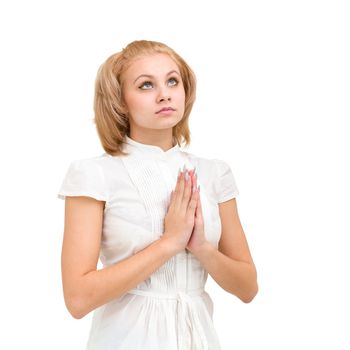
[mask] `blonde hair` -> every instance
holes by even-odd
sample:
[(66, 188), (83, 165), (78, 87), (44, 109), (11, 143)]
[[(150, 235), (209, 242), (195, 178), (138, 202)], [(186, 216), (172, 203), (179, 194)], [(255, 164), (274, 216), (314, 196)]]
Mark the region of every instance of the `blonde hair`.
[(173, 127), (173, 138), (179, 146), (184, 142), (186, 146), (190, 144), (190, 134), (188, 122), (189, 116), (196, 98), (196, 78), (194, 73), (188, 65), (173, 49), (162, 43), (154, 41), (142, 40), (130, 42), (123, 50), (112, 55), (101, 65), (98, 71), (95, 83), (94, 108), (94, 121), (101, 144), (106, 153), (113, 155), (128, 155), (128, 153), (122, 151), (122, 146), (125, 141), (125, 135), (130, 136), (130, 126), (124, 101), (122, 92), (123, 84), (121, 77), (135, 59), (141, 56), (162, 53), (168, 54), (175, 62), (179, 67), (185, 91), (185, 106), (183, 118), (178, 124)]

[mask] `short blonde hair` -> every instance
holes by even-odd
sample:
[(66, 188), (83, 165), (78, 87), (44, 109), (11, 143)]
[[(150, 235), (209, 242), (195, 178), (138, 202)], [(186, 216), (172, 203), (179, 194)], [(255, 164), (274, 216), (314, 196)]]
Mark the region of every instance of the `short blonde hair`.
[(122, 74), (126, 71), (135, 58), (146, 55), (150, 55), (160, 53), (168, 54), (175, 62), (179, 67), (185, 91), (185, 106), (183, 118), (177, 125), (173, 127), (173, 138), (179, 146), (184, 142), (186, 146), (190, 144), (190, 134), (188, 122), (189, 116), (196, 98), (196, 78), (194, 73), (187, 63), (172, 49), (166, 45), (160, 42), (144, 40), (130, 42), (123, 50), (112, 55), (101, 65), (98, 71), (95, 83), (94, 108), (94, 121), (103, 149), (109, 154), (114, 155), (128, 155), (128, 153), (122, 151), (122, 145), (125, 141), (125, 135), (130, 136), (130, 126), (122, 93), (123, 83), (121, 79)]

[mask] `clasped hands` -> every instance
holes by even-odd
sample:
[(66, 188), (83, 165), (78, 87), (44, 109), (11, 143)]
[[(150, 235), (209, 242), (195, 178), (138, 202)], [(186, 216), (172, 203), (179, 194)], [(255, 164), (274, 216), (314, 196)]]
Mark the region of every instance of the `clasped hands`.
[(184, 165), (183, 170), (179, 170), (175, 190), (171, 192), (170, 204), (169, 205), (168, 212), (165, 218), (165, 235), (172, 238), (177, 242), (183, 250), (185, 248), (195, 255), (207, 242), (204, 231), (204, 224), (200, 194), (200, 187), (197, 188), (197, 176), (195, 169), (191, 170), (187, 170)]

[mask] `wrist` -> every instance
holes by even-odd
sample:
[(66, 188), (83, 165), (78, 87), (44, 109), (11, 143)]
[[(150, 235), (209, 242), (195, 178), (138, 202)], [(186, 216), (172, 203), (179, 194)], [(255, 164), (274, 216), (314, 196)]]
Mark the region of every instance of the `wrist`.
[(214, 250), (217, 250), (210, 242), (206, 240), (200, 245), (194, 249), (191, 250), (191, 253), (199, 260), (204, 258), (204, 259), (212, 254)]
[(161, 245), (163, 250), (166, 251), (170, 256), (175, 255), (179, 252), (185, 248), (181, 247), (175, 239), (171, 237), (164, 237), (162, 236), (159, 240), (160, 245)]

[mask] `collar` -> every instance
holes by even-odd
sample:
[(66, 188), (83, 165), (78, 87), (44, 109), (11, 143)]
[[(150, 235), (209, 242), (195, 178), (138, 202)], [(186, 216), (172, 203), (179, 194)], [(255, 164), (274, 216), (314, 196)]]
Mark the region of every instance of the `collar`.
[(175, 145), (171, 148), (165, 152), (161, 147), (155, 145), (145, 144), (138, 142), (125, 135), (124, 150), (129, 153), (132, 154), (136, 152), (146, 157), (150, 157), (162, 160), (168, 159), (176, 154), (178, 154), (181, 150), (180, 146), (174, 141)]

